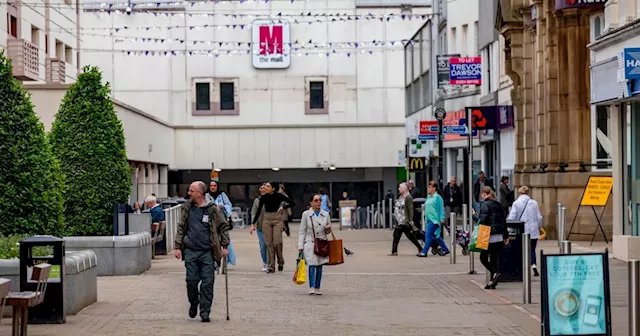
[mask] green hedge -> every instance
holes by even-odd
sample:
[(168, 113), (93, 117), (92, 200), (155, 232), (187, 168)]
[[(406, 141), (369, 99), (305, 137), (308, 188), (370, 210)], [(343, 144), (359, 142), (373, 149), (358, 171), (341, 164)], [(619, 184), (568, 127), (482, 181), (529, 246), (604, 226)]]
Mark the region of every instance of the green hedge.
[[(21, 240), (30, 237), (27, 235), (14, 235), (7, 237), (0, 237), (0, 259), (6, 259), (19, 258), (19, 243)], [(49, 246), (42, 246), (38, 247), (34, 247), (32, 251), (33, 256), (48, 256), (53, 254), (53, 248)]]
[(122, 125), (115, 112), (110, 96), (110, 89), (108, 84), (103, 85), (101, 72), (95, 67), (85, 67), (75, 83), (69, 87), (56, 116), (50, 135), (53, 152), (60, 161), (66, 179), (68, 190), (65, 200), (65, 213), (68, 224), (67, 234), (84, 236), (95, 235), (112, 235), (113, 204), (118, 203), (125, 203), (130, 193), (131, 177), (126, 153), (125, 138)]
[(42, 124), (34, 111), (29, 95), (13, 76), (11, 61), (0, 50), (0, 218), (2, 222), (0, 226), (0, 236), (7, 236), (13, 234), (44, 234), (61, 235), (64, 228), (63, 197), (65, 187), (59, 164), (53, 155)]

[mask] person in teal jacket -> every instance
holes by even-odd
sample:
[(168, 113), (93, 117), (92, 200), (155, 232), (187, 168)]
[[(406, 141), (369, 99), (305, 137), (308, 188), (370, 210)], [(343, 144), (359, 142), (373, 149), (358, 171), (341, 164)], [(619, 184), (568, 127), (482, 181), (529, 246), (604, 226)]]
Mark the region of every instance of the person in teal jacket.
[(417, 256), (422, 257), (426, 257), (432, 241), (435, 240), (440, 246), (445, 255), (450, 253), (444, 241), (441, 237), (441, 232), (445, 219), (444, 202), (442, 198), (437, 192), (438, 186), (435, 181), (430, 181), (428, 185), (428, 194), (424, 206), (425, 207), (424, 212), (426, 226), (425, 239), (425, 243), (422, 252)]

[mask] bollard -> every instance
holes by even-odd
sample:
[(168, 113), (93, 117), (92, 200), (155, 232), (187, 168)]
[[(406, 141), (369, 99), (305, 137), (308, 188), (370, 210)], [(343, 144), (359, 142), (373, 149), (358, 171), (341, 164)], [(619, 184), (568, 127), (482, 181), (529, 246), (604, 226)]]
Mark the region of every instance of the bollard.
[(376, 228), (380, 228), (381, 222), (380, 216), (381, 212), (381, 202), (379, 201), (377, 202), (376, 215)]
[(390, 197), (388, 204), (389, 212), (388, 217), (389, 225), (389, 229), (393, 229), (393, 201)]
[(370, 209), (370, 208), (368, 205), (366, 208), (366, 224), (368, 229), (372, 228), (371, 227)]
[(561, 207), (560, 215), (559, 230), (559, 235), (558, 239), (561, 245), (564, 240), (565, 235), (564, 233), (566, 217), (566, 209), (565, 207)]
[[(471, 221), (470, 220), (468, 224), (468, 209), (466, 204), (463, 204), (462, 207), (463, 225), (463, 230), (466, 231), (472, 231), (470, 228), (468, 229), (471, 225)], [(468, 225), (469, 223), (469, 226)]]
[(381, 215), (382, 227), (385, 228), (386, 228), (386, 206), (384, 201), (381, 201), (382, 210)]
[(450, 247), (450, 263), (455, 265), (456, 261), (456, 247), (455, 243), (456, 235), (456, 213), (451, 211), (450, 216), (450, 230), (449, 228), (450, 242), (451, 246)]
[(561, 244), (562, 238), (561, 240), (560, 224), (562, 220), (561, 217), (562, 209), (562, 205), (561, 203), (557, 203), (557, 209), (556, 222), (556, 226), (557, 242), (558, 248), (561, 248)]
[(561, 254), (571, 254), (571, 241), (570, 241), (567, 240), (562, 242)]
[(523, 234), (522, 250), (523, 272), (523, 304), (531, 304), (531, 236), (528, 232)]
[(629, 336), (636, 336), (640, 335), (640, 260), (628, 260), (628, 281), (629, 303)]

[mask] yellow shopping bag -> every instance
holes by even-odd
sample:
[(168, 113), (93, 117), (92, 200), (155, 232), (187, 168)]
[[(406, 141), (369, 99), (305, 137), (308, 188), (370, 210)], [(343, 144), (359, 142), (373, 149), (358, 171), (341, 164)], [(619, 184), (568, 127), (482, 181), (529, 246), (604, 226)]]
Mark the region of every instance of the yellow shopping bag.
[(480, 250), (488, 250), (491, 227), (489, 226), (480, 224), (478, 228), (478, 233), (476, 241), (476, 248)]
[(306, 263), (304, 257), (305, 256), (301, 253), (299, 257), (297, 267), (293, 277), (293, 282), (298, 285), (302, 285), (302, 284), (306, 283), (307, 279), (306, 272)]

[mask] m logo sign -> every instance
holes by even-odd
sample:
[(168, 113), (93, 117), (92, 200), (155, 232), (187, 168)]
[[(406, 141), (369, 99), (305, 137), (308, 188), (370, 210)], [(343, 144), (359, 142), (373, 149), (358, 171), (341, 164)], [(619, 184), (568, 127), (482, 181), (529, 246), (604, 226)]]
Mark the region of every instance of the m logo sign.
[(410, 158), (409, 165), (409, 171), (423, 171), (425, 167), (425, 158)]
[(275, 21), (271, 20), (260, 19), (253, 22), (252, 29), (252, 40), (253, 50), (252, 61), (254, 68), (261, 69), (280, 69), (289, 68), (291, 59), (290, 50), (290, 26), (289, 22), (282, 20)]

